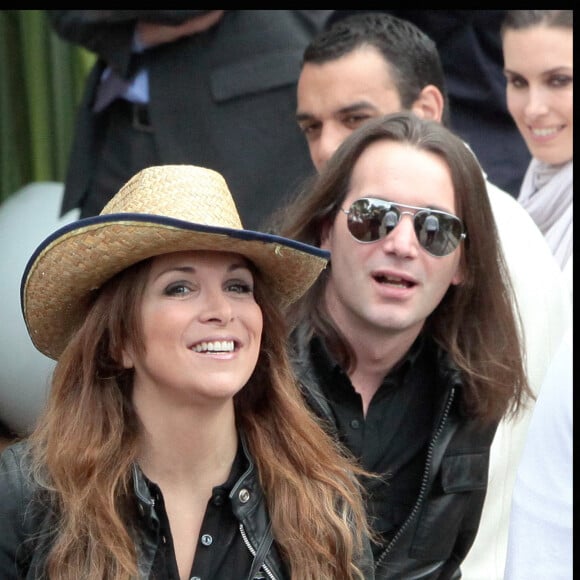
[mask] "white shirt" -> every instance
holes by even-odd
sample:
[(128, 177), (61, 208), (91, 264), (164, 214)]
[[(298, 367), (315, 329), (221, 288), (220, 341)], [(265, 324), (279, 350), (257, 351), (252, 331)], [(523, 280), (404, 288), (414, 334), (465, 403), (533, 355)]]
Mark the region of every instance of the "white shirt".
[(570, 327), (548, 371), (531, 420), (514, 488), (509, 531), (505, 580), (571, 580), (573, 569), (573, 429), (572, 327)]

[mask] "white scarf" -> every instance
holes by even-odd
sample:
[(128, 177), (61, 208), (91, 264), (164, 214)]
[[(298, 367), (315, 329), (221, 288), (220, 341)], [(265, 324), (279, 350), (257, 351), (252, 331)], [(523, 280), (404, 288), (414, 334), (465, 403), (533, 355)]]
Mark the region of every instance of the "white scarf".
[(561, 165), (550, 165), (533, 158), (527, 170), (522, 183), (518, 200), (521, 205), (526, 209), (543, 234), (561, 268), (564, 268), (572, 254), (573, 232), (573, 160)]

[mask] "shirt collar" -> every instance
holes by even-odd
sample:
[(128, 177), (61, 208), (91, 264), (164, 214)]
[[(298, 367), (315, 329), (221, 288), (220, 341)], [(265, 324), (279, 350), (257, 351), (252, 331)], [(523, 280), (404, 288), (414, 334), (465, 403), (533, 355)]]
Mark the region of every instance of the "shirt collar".
[[(345, 374), (344, 371), (336, 361), (328, 349), (323, 339), (319, 336), (315, 336), (312, 341), (310, 351), (314, 367), (319, 374), (328, 377), (335, 373)], [(395, 378), (402, 378), (414, 364), (424, 348), (425, 342), (424, 334), (420, 333), (404, 356), (394, 366), (384, 378), (390, 381)]]

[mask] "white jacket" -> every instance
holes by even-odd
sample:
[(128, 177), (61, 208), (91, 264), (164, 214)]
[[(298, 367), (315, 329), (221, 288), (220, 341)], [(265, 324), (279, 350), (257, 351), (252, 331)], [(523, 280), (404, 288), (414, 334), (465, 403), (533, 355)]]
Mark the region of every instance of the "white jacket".
[[(488, 191), (502, 246), (515, 292), (521, 319), (527, 358), (527, 369), (530, 385), (535, 394), (539, 393), (548, 367), (572, 319), (572, 302), (568, 284), (543, 235), (526, 210), (510, 195), (487, 181)], [(473, 545), (461, 567), (463, 580), (502, 580), (505, 566), (512, 493), (533, 407), (533, 403), (513, 421), (502, 420), (497, 430), (491, 449), (488, 489), (481, 518), (480, 526)]]

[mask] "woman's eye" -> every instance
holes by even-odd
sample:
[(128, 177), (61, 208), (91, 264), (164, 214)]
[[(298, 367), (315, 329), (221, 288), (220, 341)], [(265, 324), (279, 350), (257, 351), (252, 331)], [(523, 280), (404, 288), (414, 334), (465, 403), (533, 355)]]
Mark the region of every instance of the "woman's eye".
[(191, 290), (189, 286), (184, 283), (180, 282), (178, 283), (174, 283), (166, 287), (164, 293), (169, 296), (173, 296), (182, 295), (188, 294)]
[(244, 294), (253, 293), (253, 287), (249, 284), (245, 282), (241, 281), (232, 281), (227, 284), (227, 290), (235, 293)]
[(573, 78), (567, 75), (557, 75), (550, 78), (549, 83), (550, 85), (557, 88), (566, 87), (573, 84)]
[(516, 88), (521, 88), (526, 86), (527, 84), (525, 80), (521, 77), (516, 76), (512, 76), (507, 78), (507, 83), (511, 85)]

